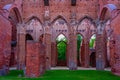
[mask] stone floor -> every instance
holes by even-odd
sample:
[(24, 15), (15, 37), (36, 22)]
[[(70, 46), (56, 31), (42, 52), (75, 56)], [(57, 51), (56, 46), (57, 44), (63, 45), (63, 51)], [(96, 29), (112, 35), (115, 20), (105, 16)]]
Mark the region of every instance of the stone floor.
[[(69, 68), (67, 67), (52, 67), (51, 70), (69, 70)], [(90, 68), (78, 67), (77, 70), (96, 70), (96, 68)], [(106, 71), (111, 71), (111, 68), (105, 68)]]
[[(69, 68), (67, 67), (63, 67), (59, 66), (57, 67), (52, 67), (51, 70), (69, 70)], [(88, 68), (78, 67), (77, 70), (96, 70), (96, 68)], [(106, 71), (111, 71), (111, 70), (110, 66), (109, 68), (105, 68)], [(16, 70), (16, 67), (11, 67), (10, 70)]]

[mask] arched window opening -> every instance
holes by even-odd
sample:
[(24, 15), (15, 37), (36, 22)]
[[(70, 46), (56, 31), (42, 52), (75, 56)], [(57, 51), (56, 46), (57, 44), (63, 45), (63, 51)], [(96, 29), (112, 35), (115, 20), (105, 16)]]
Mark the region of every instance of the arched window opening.
[(57, 44), (57, 52), (58, 55), (57, 58), (58, 56), (57, 60), (58, 58), (57, 66), (66, 66), (66, 55), (67, 45), (67, 41), (66, 37), (62, 34), (60, 34), (57, 38), (56, 40)]
[(76, 0), (71, 0), (71, 4), (72, 6), (76, 6)]
[(45, 6), (49, 6), (49, 0), (44, 0), (44, 4)]
[(90, 67), (96, 67), (96, 56), (95, 47), (96, 35), (94, 35), (96, 34), (92, 35), (89, 42), (90, 54)]
[(26, 34), (26, 40), (33, 40), (32, 36), (30, 34)]
[(81, 48), (82, 44), (81, 46), (83, 38), (82, 35), (78, 34), (77, 37), (77, 58), (78, 66), (80, 66), (81, 58), (80, 60), (81, 54), (80, 56), (81, 50)]
[(96, 35), (95, 34), (93, 35), (92, 36), (90, 39), (89, 45), (90, 49), (95, 49), (95, 45)]

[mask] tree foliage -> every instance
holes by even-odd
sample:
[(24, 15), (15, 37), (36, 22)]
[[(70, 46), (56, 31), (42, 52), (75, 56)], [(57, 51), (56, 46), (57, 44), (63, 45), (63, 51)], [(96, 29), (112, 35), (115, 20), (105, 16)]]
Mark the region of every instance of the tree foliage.
[[(59, 60), (65, 60), (66, 58), (66, 54), (67, 44), (66, 46), (67, 42), (67, 39), (64, 37), (60, 38), (58, 38), (56, 39), (57, 43), (58, 59)], [(83, 38), (82, 37), (79, 33), (77, 36), (77, 54), (79, 55), (80, 50), (80, 46)], [(94, 47), (94, 43), (96, 39), (97, 38), (91, 38), (90, 41), (89, 47), (92, 48)], [(79, 59), (79, 56), (78, 57)]]
[(77, 53), (79, 54), (80, 47), (82, 40), (82, 36), (78, 34), (77, 37)]
[(57, 44), (58, 56), (58, 60), (65, 60), (66, 59), (66, 55), (65, 57), (66, 53), (66, 46), (67, 48), (66, 42), (62, 41), (61, 41)]
[(58, 38), (56, 39), (57, 43), (57, 48), (58, 56), (58, 60), (66, 60), (66, 49), (67, 45), (65, 44), (67, 44), (67, 40), (64, 35), (62, 35), (58, 36)]

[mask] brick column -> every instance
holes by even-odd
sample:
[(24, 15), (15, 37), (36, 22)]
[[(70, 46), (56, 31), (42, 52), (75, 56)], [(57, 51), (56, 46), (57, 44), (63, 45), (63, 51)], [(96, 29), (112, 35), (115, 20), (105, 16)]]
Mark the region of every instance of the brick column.
[(76, 32), (77, 24), (76, 26), (77, 23), (76, 18), (77, 18), (76, 14), (77, 10), (76, 11), (76, 6), (71, 6), (70, 9), (71, 7), (70, 21), (70, 25), (69, 29), (70, 35), (69, 33), (69, 38), (68, 51), (67, 50), (68, 54), (67, 52), (69, 61), (68, 63), (69, 65), (69, 69), (72, 70), (76, 70), (77, 68), (77, 39)]
[(89, 49), (89, 41), (87, 40), (85, 40), (85, 67), (88, 68), (90, 64), (90, 60)]
[(49, 34), (45, 34), (45, 40), (46, 52), (46, 68), (48, 71), (51, 67), (51, 35)]
[(113, 52), (112, 50), (112, 56), (111, 54), (112, 58), (111, 56), (112, 60), (111, 70), (113, 74), (120, 76), (120, 35), (119, 34), (115, 34), (113, 35), (115, 36), (112, 44), (113, 46), (113, 50), (112, 48)]
[(39, 47), (40, 51), (39, 55), (40, 53), (40, 75), (45, 73), (46, 67), (46, 58), (45, 45), (43, 43), (39, 43), (40, 45), (40, 49)]
[(45, 36), (44, 40), (46, 48), (46, 68), (48, 71), (51, 67), (51, 34), (50, 21), (50, 11), (49, 6), (45, 6), (44, 9), (44, 22), (45, 32)]
[(57, 65), (57, 56), (58, 58), (57, 53), (57, 44), (54, 42), (52, 42), (51, 47), (51, 66), (54, 67)]
[(75, 46), (73, 48), (73, 55), (72, 53), (74, 65), (72, 69), (75, 70), (77, 69), (77, 36), (75, 34), (73, 37), (74, 41), (73, 39), (73, 45), (71, 46)]
[(23, 24), (18, 24), (17, 29), (17, 69), (19, 70), (23, 69), (24, 71), (25, 67), (25, 52), (26, 54), (25, 49), (25, 32)]
[(111, 67), (114, 63), (114, 59), (115, 47), (115, 40), (110, 40), (110, 65)]
[(77, 39), (75, 35), (73, 33), (72, 35), (71, 33), (69, 42), (67, 46), (67, 50), (68, 62), (68, 66), (70, 70), (76, 70), (77, 68), (77, 40), (75, 39)]
[(40, 43), (31, 41), (27, 41), (27, 45), (26, 43), (27, 47), (27, 51), (26, 58), (26, 74), (25, 72), (27, 78), (28, 77), (39, 77), (40, 75), (40, 68), (41, 70), (40, 65), (40, 57), (41, 59), (40, 54)]
[(85, 47), (84, 40), (82, 40), (82, 44), (80, 48), (79, 55), (80, 53), (80, 63), (81, 67), (85, 67)]
[(89, 42), (88, 41), (84, 39), (82, 42), (82, 45), (80, 50), (80, 54), (81, 60), (80, 59), (81, 63), (81, 66), (84, 67), (88, 68), (90, 63), (89, 48)]
[(106, 48), (105, 45), (106, 47), (106, 42), (105, 37), (106, 37), (104, 33), (105, 33), (104, 29), (105, 27), (104, 23), (100, 22), (97, 28), (96, 41), (96, 69), (99, 70), (104, 70), (106, 62), (106, 57), (107, 51), (106, 53)]
[(9, 66), (11, 51), (11, 40), (12, 26), (10, 22), (0, 15), (0, 26), (1, 24), (0, 31), (0, 76), (6, 75), (9, 71)]

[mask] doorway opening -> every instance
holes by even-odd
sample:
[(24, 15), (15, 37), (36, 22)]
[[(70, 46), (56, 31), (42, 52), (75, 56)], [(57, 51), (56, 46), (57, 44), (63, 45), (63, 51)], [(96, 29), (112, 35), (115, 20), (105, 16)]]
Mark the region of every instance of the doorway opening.
[(95, 46), (96, 36), (97, 35), (93, 34), (90, 39), (89, 43), (90, 53), (90, 67), (96, 67), (96, 57)]
[(56, 41), (57, 45), (56, 44), (57, 48), (57, 66), (66, 66), (67, 64), (67, 58), (66, 60), (67, 56), (66, 58), (67, 50), (67, 41), (66, 37), (62, 34), (61, 34), (57, 37)]
[(77, 65), (80, 66), (81, 66), (81, 48), (82, 44), (81, 46), (83, 38), (81, 34), (78, 34), (77, 37)]

